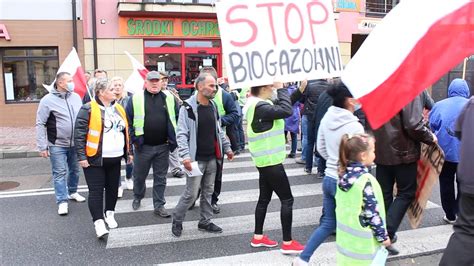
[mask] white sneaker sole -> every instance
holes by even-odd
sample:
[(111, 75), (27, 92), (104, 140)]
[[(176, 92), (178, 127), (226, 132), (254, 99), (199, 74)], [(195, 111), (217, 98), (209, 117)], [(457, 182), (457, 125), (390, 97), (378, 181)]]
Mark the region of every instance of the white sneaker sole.
[(97, 238), (99, 239), (103, 239), (105, 236), (109, 234), (109, 232), (104, 232), (103, 234), (99, 235), (97, 233)]
[(280, 249), (281, 253), (285, 255), (300, 255), (298, 254), (302, 253), (302, 249), (301, 251), (293, 250), (286, 250)]
[(278, 243), (274, 245), (269, 245), (261, 243), (259, 244), (255, 244), (251, 242), (250, 245), (255, 248), (262, 247), (266, 247), (270, 248), (278, 246)]

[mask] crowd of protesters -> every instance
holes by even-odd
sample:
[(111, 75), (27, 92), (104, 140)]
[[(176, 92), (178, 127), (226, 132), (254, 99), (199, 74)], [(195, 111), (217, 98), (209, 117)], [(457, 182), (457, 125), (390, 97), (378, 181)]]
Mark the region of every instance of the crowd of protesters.
[[(366, 121), (360, 103), (340, 80), (315, 80), (270, 84), (248, 88), (229, 88), (226, 79), (219, 77), (213, 67), (204, 67), (194, 82), (195, 95), (183, 100), (174, 89), (168, 87), (168, 76), (165, 72), (149, 71), (143, 89), (132, 95), (124, 90), (123, 79), (119, 77), (107, 78), (107, 71), (96, 70), (90, 80), (86, 96), (82, 99), (75, 93), (71, 75), (65, 72), (58, 73), (52, 91), (42, 99), (38, 108), (36, 124), (38, 148), (42, 157), (50, 159), (59, 216), (68, 214), (68, 200), (87, 201), (77, 191), (80, 166), (83, 170), (89, 191), (88, 204), (97, 237), (102, 239), (110, 229), (119, 227), (114, 215), (117, 199), (121, 197), (124, 189), (133, 190), (132, 209), (139, 210), (146, 191), (145, 181), (151, 167), (153, 171), (152, 194), (154, 213), (163, 218), (171, 218), (171, 234), (180, 238), (186, 213), (200, 197), (199, 230), (218, 234), (225, 230), (211, 221), (213, 215), (221, 212), (218, 203), (221, 190), (224, 155), (230, 160), (247, 149), (259, 173), (259, 195), (255, 210), (255, 229), (250, 245), (257, 248), (278, 246), (278, 242), (263, 234), (266, 212), (274, 191), (281, 202), (282, 254), (299, 254), (293, 265), (307, 265), (315, 250), (332, 234), (336, 233), (337, 259), (340, 265), (369, 265), (379, 252), (386, 249), (391, 256), (400, 253), (394, 246), (399, 226), (417, 190), (417, 162), (420, 158), (420, 144), (440, 145), (446, 159), (439, 177), (442, 206), (446, 216), (441, 218), (448, 224), (454, 224), (455, 231), (441, 264), (458, 260), (460, 266), (474, 261), (473, 255), (462, 247), (472, 246), (474, 184), (472, 163), (467, 162), (473, 153), (473, 102), (466, 81), (456, 78), (449, 86), (447, 99), (434, 103), (426, 90), (380, 128), (372, 130)], [(304, 246), (292, 238), (292, 216), (294, 200), (283, 163), (286, 158), (294, 158), (297, 163), (304, 164), (304, 173), (322, 179), (323, 196), (322, 213), (319, 223)], [(177, 205), (171, 213), (165, 207), (166, 180), (168, 175), (186, 179), (186, 186)], [(122, 184), (121, 173), (122, 158), (126, 166), (126, 174)], [(194, 167), (198, 167), (201, 175), (189, 176)], [(300, 157), (297, 152), (299, 144), (302, 152)]]

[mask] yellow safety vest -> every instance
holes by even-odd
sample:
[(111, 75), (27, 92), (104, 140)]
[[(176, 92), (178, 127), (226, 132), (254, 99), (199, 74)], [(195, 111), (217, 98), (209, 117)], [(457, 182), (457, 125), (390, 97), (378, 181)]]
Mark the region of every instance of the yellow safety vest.
[(379, 213), (386, 226), (384, 201), (382, 191), (378, 182), (371, 174), (366, 173), (360, 176), (349, 191), (344, 191), (337, 187), (336, 196), (336, 218), (337, 224), (336, 235), (337, 257), (337, 265), (351, 266), (356, 265), (371, 265), (372, 261), (375, 257), (377, 252), (381, 247), (381, 243), (377, 242), (370, 227), (363, 227), (360, 223), (359, 217), (363, 202), (363, 192), (366, 182), (370, 180), (376, 200), (377, 200)]
[[(135, 132), (135, 136), (140, 136), (144, 134), (145, 112), (144, 96), (144, 92), (135, 93), (132, 97), (134, 114), (133, 121), (133, 125)], [(166, 106), (169, 118), (173, 126), (173, 128), (176, 132), (176, 122), (175, 103), (174, 96), (168, 91), (164, 90), (162, 91), (166, 97)]]
[[(265, 132), (258, 133), (254, 132), (251, 126), (254, 118), (256, 104), (264, 100), (254, 102), (248, 109), (247, 114), (247, 133), (250, 153), (253, 160), (257, 167), (263, 167), (275, 165), (282, 163), (286, 156), (286, 150), (284, 132), (284, 119), (278, 119), (273, 121), (273, 127)], [(265, 101), (267, 102), (273, 105), (272, 101)]]

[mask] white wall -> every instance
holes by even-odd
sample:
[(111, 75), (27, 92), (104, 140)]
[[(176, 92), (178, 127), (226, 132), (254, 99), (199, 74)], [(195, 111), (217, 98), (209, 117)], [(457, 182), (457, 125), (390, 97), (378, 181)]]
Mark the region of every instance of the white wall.
[[(0, 0), (0, 21), (3, 20), (72, 20), (72, 0)], [(76, 0), (76, 16), (82, 18), (82, 0)]]

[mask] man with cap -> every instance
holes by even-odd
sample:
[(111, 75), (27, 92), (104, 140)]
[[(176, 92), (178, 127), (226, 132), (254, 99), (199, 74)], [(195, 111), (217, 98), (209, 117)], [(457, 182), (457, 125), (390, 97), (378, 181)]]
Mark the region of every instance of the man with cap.
[(135, 93), (127, 104), (126, 111), (129, 124), (131, 143), (135, 146), (134, 153), (134, 199), (132, 203), (132, 208), (136, 210), (140, 208), (141, 202), (145, 195), (146, 188), (145, 181), (147, 177), (151, 166), (153, 167), (153, 199), (154, 213), (162, 218), (170, 217), (170, 214), (165, 210), (164, 206), (166, 202), (164, 196), (166, 185), (166, 176), (169, 165), (168, 161), (170, 151), (176, 150), (176, 134), (175, 134), (178, 111), (178, 105), (172, 94), (168, 91), (163, 90), (163, 79), (166, 77), (155, 71), (151, 71), (146, 75), (145, 90)]

